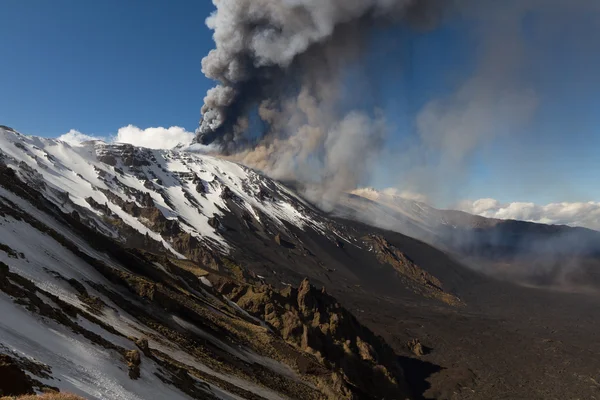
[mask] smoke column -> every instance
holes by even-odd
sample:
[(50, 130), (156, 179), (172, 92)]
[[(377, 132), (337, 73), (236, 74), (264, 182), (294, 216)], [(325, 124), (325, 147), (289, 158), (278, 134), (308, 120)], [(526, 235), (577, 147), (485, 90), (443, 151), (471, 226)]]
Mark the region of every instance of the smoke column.
[[(369, 34), (373, 27), (385, 24), (412, 23), (426, 25), (436, 20), (444, 0), (212, 0), (217, 9), (207, 20), (207, 25), (213, 30), (216, 47), (202, 61), (202, 71), (207, 77), (217, 82), (217, 86), (207, 92), (201, 112), (202, 116), (195, 143), (218, 145), (222, 152), (243, 163), (258, 168), (279, 179), (292, 179), (315, 186), (308, 193), (323, 206), (334, 203), (336, 195), (364, 181), (381, 146), (386, 132), (384, 119), (378, 110), (342, 110), (339, 105), (344, 87), (342, 80), (344, 68), (360, 58)], [(258, 129), (248, 117), (254, 114), (260, 122)]]
[[(317, 46), (321, 46), (321, 52), (327, 52), (342, 30), (355, 37), (345, 38), (342, 51), (335, 55), (342, 58), (350, 56), (342, 53), (349, 47), (359, 48), (361, 38), (375, 21), (425, 17), (425, 10), (431, 8), (432, 1), (415, 0), (212, 0), (218, 10), (207, 19), (207, 25), (213, 30), (216, 47), (202, 60), (202, 71), (207, 77), (221, 83), (207, 92), (202, 110), (202, 118), (198, 132), (198, 141), (207, 144), (215, 140), (222, 141), (232, 140), (228, 136), (247, 106), (273, 95), (279, 95), (280, 85), (287, 82), (291, 75), (299, 73), (296, 67), (301, 63), (306, 70), (300, 73), (309, 73), (320, 65), (309, 65), (301, 61), (316, 61), (320, 64), (318, 51), (311, 51)], [(347, 45), (351, 40), (354, 46)]]
[[(376, 164), (396, 173), (399, 180), (396, 187), (424, 194), (433, 199), (454, 200), (466, 179), (470, 160), (497, 139), (512, 140), (517, 149), (522, 149), (521, 138), (546, 100), (531, 77), (545, 71), (558, 82), (559, 71), (553, 72), (554, 62), (539, 63), (539, 54), (552, 52), (555, 43), (567, 39), (573, 43), (571, 52), (578, 60), (589, 59), (592, 64), (597, 53), (597, 28), (571, 30), (587, 20), (589, 25), (600, 16), (600, 2), (595, 0), (213, 0), (217, 10), (206, 21), (214, 33), (215, 47), (203, 61), (202, 71), (218, 84), (206, 94), (195, 142), (212, 145), (237, 161), (262, 170), (273, 177), (315, 184), (313, 200), (329, 203), (342, 191), (353, 189), (372, 180)], [(362, 96), (355, 83), (344, 81), (344, 71), (364, 59), (374, 29), (387, 25), (437, 27), (441, 16), (457, 17), (469, 31), (476, 61), (472, 73), (453, 92), (431, 98), (407, 125), (411, 136), (398, 149), (390, 147), (386, 137), (389, 127), (382, 113), (375, 109), (340, 107), (350, 98)], [(546, 179), (530, 168), (537, 149), (531, 149), (524, 160), (511, 159), (511, 167), (529, 172), (534, 181)], [(579, 68), (585, 73), (570, 81), (593, 83), (588, 68)], [(380, 67), (391, 71), (402, 67), (391, 62)], [(541, 139), (548, 133), (532, 132)], [(349, 85), (355, 92), (348, 93)]]

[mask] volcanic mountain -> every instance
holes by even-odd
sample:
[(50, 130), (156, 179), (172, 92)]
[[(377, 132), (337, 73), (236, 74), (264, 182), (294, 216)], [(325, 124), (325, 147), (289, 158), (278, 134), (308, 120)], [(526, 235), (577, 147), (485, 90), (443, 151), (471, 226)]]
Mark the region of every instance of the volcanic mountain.
[(453, 210), (440, 210), (421, 202), (373, 189), (359, 189), (344, 196), (334, 214), (357, 220), (417, 238), (444, 250), (471, 267), (497, 277), (533, 285), (579, 287), (600, 286), (600, 277), (597, 272), (600, 268), (600, 232), (584, 228), (487, 218)]
[(178, 150), (151, 150), (127, 145), (92, 141), (75, 145), (55, 140), (27, 136), (0, 126), (0, 312), (0, 397), (47, 391), (64, 391), (90, 399), (391, 399), (593, 398), (597, 393), (598, 345), (595, 339), (597, 298), (593, 295), (528, 288), (491, 278), (460, 263), (463, 256), (431, 222), (414, 224), (430, 236), (405, 236), (400, 225), (377, 227), (363, 215), (325, 214), (288, 187), (246, 167), (214, 157)]

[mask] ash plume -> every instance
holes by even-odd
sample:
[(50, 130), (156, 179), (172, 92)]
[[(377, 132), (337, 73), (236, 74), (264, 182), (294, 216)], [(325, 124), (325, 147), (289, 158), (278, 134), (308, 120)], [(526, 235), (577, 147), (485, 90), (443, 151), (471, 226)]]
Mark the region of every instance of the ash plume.
[[(554, 77), (553, 64), (541, 62), (543, 52), (549, 52), (560, 36), (576, 42), (573, 52), (594, 54), (596, 31), (568, 33), (583, 17), (596, 18), (600, 9), (597, 0), (287, 0), (213, 0), (217, 10), (206, 21), (213, 31), (216, 47), (203, 60), (202, 71), (218, 84), (206, 94), (195, 142), (210, 145), (237, 161), (262, 170), (274, 178), (295, 180), (316, 188), (308, 193), (322, 203), (331, 203), (340, 192), (378, 183), (377, 166), (393, 173), (396, 187), (424, 194), (433, 200), (445, 203), (459, 201), (473, 159), (498, 141), (521, 150), (525, 159), (510, 159), (512, 170), (532, 171), (517, 174), (530, 177), (522, 186), (529, 187), (546, 178), (527, 166), (527, 162), (541, 162), (535, 148), (524, 149), (522, 138), (527, 135), (542, 137), (545, 133), (529, 131), (536, 116), (548, 101), (532, 76), (541, 71), (550, 71), (549, 76)], [(345, 71), (362, 62), (373, 42), (372, 33), (385, 25), (434, 28), (448, 15), (461, 21), (473, 42), (473, 69), (453, 91), (429, 98), (407, 125), (400, 145), (386, 139), (392, 129), (376, 107), (366, 110), (360, 98), (369, 98), (368, 83), (347, 80)], [(389, 65), (380, 66), (385, 70), (403, 69), (402, 61), (390, 59)]]
[[(332, 41), (340, 27), (349, 26), (356, 32), (363, 32), (371, 26), (373, 20), (393, 20), (412, 16), (417, 19), (425, 21), (429, 18), (426, 10), (433, 9), (431, 1), (417, 0), (325, 0), (321, 1), (305, 0), (212, 0), (217, 9), (207, 20), (207, 26), (213, 30), (216, 47), (202, 60), (202, 71), (209, 78), (220, 83), (205, 96), (197, 141), (207, 144), (215, 140), (226, 141), (232, 139), (227, 135), (247, 106), (265, 99), (265, 89), (275, 96), (282, 94), (277, 92), (281, 87), (273, 87), (287, 82), (291, 75), (298, 72), (294, 65), (301, 63), (301, 59), (314, 47)], [(278, 77), (286, 82), (276, 82)], [(357, 41), (356, 37), (347, 39)]]
[[(510, 182), (524, 188), (520, 196), (536, 196), (540, 193), (561, 199), (568, 192), (575, 191), (569, 186), (568, 177), (558, 177), (555, 160), (561, 156), (558, 150), (549, 146), (546, 151), (541, 145), (556, 136), (567, 136), (586, 127), (584, 122), (564, 124), (551, 129), (538, 123), (541, 118), (548, 118), (549, 105), (557, 100), (548, 94), (582, 96), (582, 87), (599, 88), (596, 73), (600, 60), (597, 56), (600, 14), (600, 2), (593, 0), (455, 0), (454, 10), (473, 41), (474, 69), (460, 80), (453, 91), (432, 97), (416, 114), (412, 136), (402, 144), (402, 148), (390, 150), (384, 162), (387, 168), (403, 172), (395, 184), (400, 188), (418, 192), (444, 207), (463, 199), (478, 158), (485, 163), (487, 157), (499, 143), (512, 154), (503, 165)], [(548, 54), (552, 54), (551, 60), (570, 59), (567, 63), (548, 62)], [(567, 84), (560, 85), (574, 71), (578, 71), (576, 76), (566, 80)], [(553, 77), (543, 82), (539, 76)], [(595, 111), (592, 106), (588, 108), (591, 116)]]
[[(202, 71), (207, 77), (217, 82), (217, 86), (207, 92), (201, 112), (202, 116), (195, 143), (219, 145), (222, 153), (280, 179), (295, 179), (313, 185), (321, 203), (333, 203), (337, 192), (352, 189), (366, 178), (386, 133), (384, 118), (376, 108), (367, 111), (358, 108), (344, 109), (339, 105), (346, 94), (342, 71), (350, 64), (360, 59), (372, 28), (385, 24), (410, 23), (425, 26), (434, 24), (445, 1), (435, 0), (213, 0), (216, 10), (207, 20), (207, 25), (213, 30), (216, 47), (202, 61)], [(253, 125), (250, 116), (255, 115)]]

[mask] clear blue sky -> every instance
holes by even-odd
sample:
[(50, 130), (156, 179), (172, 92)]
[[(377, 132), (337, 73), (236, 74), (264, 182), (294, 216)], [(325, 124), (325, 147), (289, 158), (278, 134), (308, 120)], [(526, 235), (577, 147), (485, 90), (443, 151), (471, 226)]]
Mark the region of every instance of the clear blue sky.
[[(55, 137), (74, 129), (91, 135), (108, 136), (129, 123), (144, 128), (156, 126), (181, 126), (192, 132), (197, 126), (202, 99), (212, 83), (204, 78), (200, 69), (201, 58), (213, 47), (211, 33), (203, 22), (214, 7), (209, 0), (105, 0), (101, 1), (63, 0), (0, 0), (0, 122), (27, 134)], [(517, 140), (497, 140), (475, 155), (469, 166), (464, 186), (457, 196), (474, 198), (493, 197), (503, 201), (532, 201), (536, 202), (600, 200), (600, 157), (600, 111), (600, 50), (595, 20), (551, 32), (556, 36), (550, 47), (530, 47), (535, 53), (527, 67), (528, 80), (538, 91), (540, 106), (535, 119)], [(394, 127), (392, 146), (414, 131), (414, 116), (426, 102), (454, 90), (474, 69), (476, 44), (470, 39), (467, 25), (457, 21), (430, 33), (391, 31), (377, 32), (381, 36), (389, 36), (386, 49), (375, 46), (362, 68), (374, 72), (366, 101), (383, 107)], [(376, 183), (380, 186), (393, 185), (396, 171), (386, 171)], [(394, 58), (404, 61), (400, 70), (381, 67)], [(588, 37), (588, 42), (576, 41), (580, 37)], [(535, 45), (535, 32), (529, 36)]]
[(153, 0), (55, 0), (1, 0), (0, 5), (0, 55), (0, 123), (32, 135), (57, 136), (73, 128), (89, 134), (104, 135), (115, 133), (118, 128), (130, 124), (142, 127), (178, 125), (193, 131), (196, 127), (200, 116), (199, 111), (205, 92), (212, 84), (202, 76), (200, 61), (213, 45), (210, 32), (203, 22), (213, 8), (212, 3), (206, 0), (157, 1)]

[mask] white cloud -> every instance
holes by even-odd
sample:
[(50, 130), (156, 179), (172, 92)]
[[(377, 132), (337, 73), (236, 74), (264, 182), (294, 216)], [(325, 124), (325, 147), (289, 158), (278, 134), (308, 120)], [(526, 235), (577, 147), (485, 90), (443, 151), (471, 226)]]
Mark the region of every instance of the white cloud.
[(170, 149), (180, 144), (186, 145), (190, 145), (195, 135), (193, 132), (187, 132), (184, 128), (175, 126), (168, 128), (161, 127), (142, 129), (132, 125), (128, 125), (119, 129), (117, 135), (114, 139), (115, 142), (125, 143), (129, 143), (136, 146), (145, 147), (153, 149)]
[(410, 200), (424, 203), (428, 203), (429, 201), (428, 197), (422, 194), (408, 190), (400, 190), (396, 188), (387, 188), (380, 191), (376, 190), (372, 188), (359, 188), (349, 192), (355, 195), (360, 196), (372, 200), (379, 200), (377, 201), (388, 200), (392, 201), (398, 198), (406, 200)]
[(409, 190), (401, 190), (394, 188), (387, 188), (382, 191), (383, 194), (393, 197), (398, 197), (407, 200), (411, 200), (423, 203), (429, 203), (429, 199), (426, 195), (416, 192)]
[(73, 129), (57, 138), (72, 145), (78, 145), (85, 141), (94, 140), (102, 140), (108, 142), (128, 143), (136, 146), (154, 149), (171, 149), (180, 144), (187, 146), (191, 144), (195, 134), (187, 131), (183, 128), (174, 126), (169, 128), (160, 127), (143, 129), (130, 125), (119, 129), (117, 135), (109, 138), (93, 136), (85, 134)]
[(76, 130), (72, 129), (69, 132), (64, 134), (57, 138), (57, 139), (68, 143), (75, 146), (80, 144), (83, 142), (93, 140), (103, 140), (100, 138), (84, 134)]
[(467, 200), (458, 204), (457, 209), (470, 213), (490, 218), (505, 219), (510, 219), (549, 224), (556, 224), (585, 227), (596, 230), (600, 230), (600, 202), (578, 202), (570, 203), (566, 202), (543, 205), (522, 202), (502, 203), (494, 199), (487, 198), (474, 201)]

